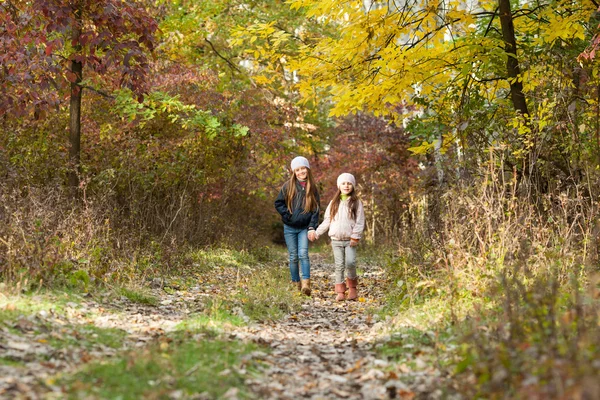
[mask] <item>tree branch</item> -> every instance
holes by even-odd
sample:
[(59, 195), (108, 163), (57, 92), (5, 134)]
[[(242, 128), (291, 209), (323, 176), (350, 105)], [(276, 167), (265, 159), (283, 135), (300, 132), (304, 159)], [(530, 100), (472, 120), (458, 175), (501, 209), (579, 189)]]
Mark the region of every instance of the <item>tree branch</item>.
[(112, 95), (97, 89), (86, 85), (83, 85), (79, 84), (79, 86), (83, 89), (88, 89), (106, 98), (113, 99), (114, 101), (115, 97), (115, 96)]
[(205, 41), (210, 45), (212, 49), (218, 57), (225, 61), (231, 69), (236, 71), (239, 73), (241, 73), (241, 71), (228, 59), (220, 54), (216, 49), (212, 42), (205, 38)]

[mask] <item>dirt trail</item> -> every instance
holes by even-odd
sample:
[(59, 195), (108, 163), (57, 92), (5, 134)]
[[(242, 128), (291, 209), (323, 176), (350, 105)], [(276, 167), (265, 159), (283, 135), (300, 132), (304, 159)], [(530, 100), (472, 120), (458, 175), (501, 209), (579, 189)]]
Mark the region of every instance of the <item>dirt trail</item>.
[(239, 338), (265, 344), (272, 348), (270, 355), (262, 355), (262, 361), (268, 365), (262, 378), (246, 382), (261, 399), (291, 399), (295, 398), (330, 399), (334, 398), (361, 399), (412, 398), (415, 392), (399, 381), (387, 362), (375, 356), (373, 350), (379, 329), (383, 325), (366, 312), (367, 305), (377, 306), (377, 300), (383, 298), (374, 284), (380, 280), (382, 271), (370, 269), (361, 276), (359, 286), (359, 298), (364, 301), (353, 301), (335, 302), (334, 297), (332, 279), (333, 266), (324, 263), (322, 259), (313, 256), (312, 270), (313, 294), (302, 306), (302, 311), (277, 324), (256, 326), (234, 333)]
[[(313, 295), (303, 303), (301, 311), (276, 323), (255, 323), (224, 333), (229, 337), (269, 346), (269, 352), (256, 351), (250, 357), (264, 367), (259, 375), (247, 373), (242, 366), (237, 370), (247, 375), (246, 386), (261, 399), (389, 399), (441, 398), (443, 394), (435, 389), (441, 378), (434, 368), (420, 368), (416, 371), (405, 365), (392, 364), (376, 356), (375, 348), (379, 342), (388, 339), (382, 333), (387, 323), (368, 313), (368, 308), (379, 306), (384, 297), (380, 291), (384, 272), (374, 267), (367, 267), (359, 279), (359, 301), (335, 302), (332, 283), (333, 265), (326, 263), (322, 257), (315, 255), (312, 259)], [(157, 307), (135, 305), (124, 299), (104, 306), (90, 299), (78, 304), (67, 304), (67, 316), (57, 316), (47, 312), (41, 312), (18, 321), (14, 326), (0, 328), (0, 355), (22, 361), (25, 365), (18, 369), (0, 364), (0, 398), (60, 398), (61, 388), (50, 384), (48, 378), (59, 372), (74, 370), (90, 360), (110, 357), (124, 350), (143, 346), (165, 334), (190, 315), (200, 310), (206, 299), (220, 293), (224, 285), (219, 280), (230, 280), (231, 274), (215, 279), (185, 291), (168, 294), (161, 289), (155, 292), (161, 298)], [(55, 335), (71, 334), (63, 327), (91, 323), (102, 328), (117, 328), (128, 332), (124, 347), (117, 350), (100, 345), (84, 348), (75, 345), (58, 350), (51, 347), (48, 341)], [(234, 400), (238, 396), (234, 389), (225, 396)], [(39, 354), (44, 354), (45, 361), (39, 362)]]

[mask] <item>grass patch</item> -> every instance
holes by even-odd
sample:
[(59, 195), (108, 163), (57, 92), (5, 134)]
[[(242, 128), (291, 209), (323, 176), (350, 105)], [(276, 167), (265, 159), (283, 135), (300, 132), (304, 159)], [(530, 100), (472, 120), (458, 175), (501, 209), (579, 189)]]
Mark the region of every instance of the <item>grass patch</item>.
[(177, 331), (187, 331), (192, 333), (201, 332), (218, 333), (232, 326), (241, 326), (244, 324), (244, 320), (239, 316), (232, 313), (231, 306), (227, 303), (219, 299), (216, 299), (209, 302), (203, 313), (194, 315), (186, 319), (175, 327)]
[(68, 303), (79, 304), (82, 300), (81, 296), (76, 293), (60, 291), (41, 291), (43, 292), (32, 294), (25, 294), (0, 297), (0, 321), (6, 322), (18, 319), (23, 316), (32, 315), (42, 311), (52, 311), (58, 314), (64, 314), (66, 308)]
[(168, 293), (172, 294), (177, 290), (186, 290), (205, 280), (206, 274), (215, 269), (233, 268), (244, 274), (255, 268), (278, 263), (285, 263), (287, 259), (287, 254), (278, 247), (264, 246), (240, 250), (228, 248), (211, 248), (209, 247), (200, 249), (194, 248), (187, 251), (182, 257), (178, 264), (177, 275), (166, 277), (164, 290)]
[(182, 337), (171, 342), (165, 341), (154, 344), (143, 350), (131, 352), (120, 359), (105, 363), (96, 363), (89, 365), (83, 370), (74, 375), (62, 378), (61, 382), (69, 398), (97, 397), (114, 399), (167, 398), (176, 392), (185, 397), (203, 392), (206, 398), (219, 398), (231, 388), (239, 388), (238, 398), (250, 398), (244, 387), (244, 372), (232, 368), (243, 364), (243, 356), (258, 349), (256, 345), (225, 341), (194, 341), (189, 337)]
[(222, 267), (247, 267), (270, 262), (276, 261), (282, 258), (281, 254), (271, 247), (264, 247), (254, 248), (247, 250), (237, 250), (225, 248), (213, 248), (195, 249), (188, 252), (185, 256), (188, 266), (190, 263), (195, 272), (207, 272), (215, 268)]
[(280, 267), (273, 266), (269, 266), (264, 268), (253, 271), (251, 275), (247, 278), (244, 289), (238, 296), (242, 304), (243, 313), (250, 318), (257, 321), (272, 320), (277, 320), (289, 313), (299, 310), (301, 304), (303, 300), (298, 294), (296, 290), (291, 290), (289, 280), (289, 274), (288, 270)]
[(159, 301), (157, 297), (143, 290), (126, 288), (127, 287), (118, 288), (117, 293), (125, 297), (129, 300), (134, 303), (147, 305), (154, 306), (158, 305)]
[(397, 331), (391, 336), (390, 340), (384, 343), (378, 348), (378, 353), (390, 359), (400, 359), (404, 357), (408, 354), (413, 354), (415, 350), (422, 351), (424, 347), (428, 347), (432, 348), (435, 344), (435, 338), (432, 332), (428, 332), (410, 327), (406, 327)]
[(369, 244), (362, 240), (357, 252), (358, 263), (359, 267), (361, 264), (366, 265), (378, 265), (382, 266), (386, 264), (391, 258), (395, 252), (391, 248), (380, 245), (373, 244)]
[(120, 329), (110, 328), (101, 328), (94, 325), (79, 325), (61, 329), (62, 333), (60, 337), (55, 336), (51, 337), (48, 341), (51, 346), (55, 348), (63, 348), (67, 346), (73, 346), (82, 347), (91, 350), (94, 346), (101, 345), (117, 349), (121, 347), (128, 333)]
[(21, 361), (14, 360), (10, 358), (4, 357), (0, 357), (0, 365), (1, 365), (18, 368), (21, 367), (25, 366), (25, 363)]

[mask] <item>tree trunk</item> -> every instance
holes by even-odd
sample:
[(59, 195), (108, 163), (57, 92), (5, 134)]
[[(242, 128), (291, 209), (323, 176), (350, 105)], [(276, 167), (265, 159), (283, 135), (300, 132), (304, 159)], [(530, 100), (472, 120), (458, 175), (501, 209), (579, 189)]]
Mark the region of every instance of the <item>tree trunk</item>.
[(520, 75), (520, 69), (517, 57), (517, 50), (514, 27), (510, 3), (510, 0), (499, 0), (499, 8), (502, 33), (505, 44), (505, 50), (508, 55), (507, 62), (507, 70), (511, 93), (511, 99), (516, 110), (520, 112), (523, 116), (529, 114), (525, 97), (523, 91), (523, 86)]
[[(80, 161), (81, 125), (81, 110), (82, 90), (80, 86), (82, 79), (82, 71), (83, 67), (82, 62), (71, 59), (71, 71), (75, 76), (74, 81), (71, 82), (70, 95), (70, 122), (69, 126), (70, 150), (69, 154), (70, 156), (69, 182), (71, 187), (78, 187), (79, 183)], [(77, 43), (74, 47), (74, 55), (80, 53), (81, 49), (79, 42), (81, 18), (81, 9), (75, 10), (75, 21), (72, 30), (72, 42)]]
[(438, 186), (442, 185), (444, 179), (443, 160), (443, 156), (441, 151), (443, 142), (443, 137), (440, 133), (434, 141), (434, 165), (436, 169), (437, 183)]

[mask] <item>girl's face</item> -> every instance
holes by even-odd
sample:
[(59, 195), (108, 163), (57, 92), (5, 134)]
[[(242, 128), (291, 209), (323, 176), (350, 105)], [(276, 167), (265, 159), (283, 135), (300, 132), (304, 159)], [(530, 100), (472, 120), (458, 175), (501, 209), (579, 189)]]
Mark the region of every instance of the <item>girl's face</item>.
[(340, 186), (340, 190), (342, 194), (346, 195), (350, 194), (353, 190), (353, 186), (352, 183), (348, 182), (342, 182)]
[(297, 179), (303, 181), (307, 179), (308, 175), (308, 170), (307, 168), (302, 166), (303, 167), (299, 167), (294, 170), (294, 173)]

